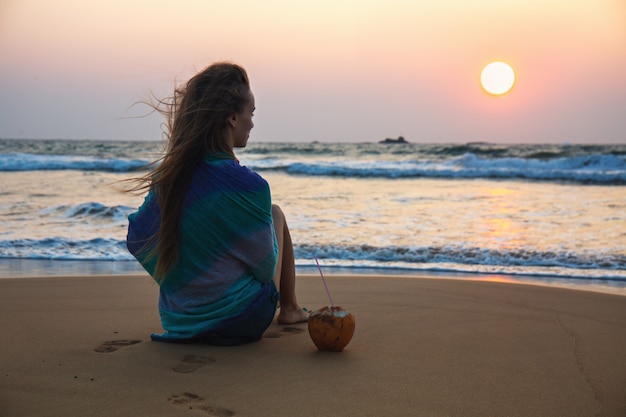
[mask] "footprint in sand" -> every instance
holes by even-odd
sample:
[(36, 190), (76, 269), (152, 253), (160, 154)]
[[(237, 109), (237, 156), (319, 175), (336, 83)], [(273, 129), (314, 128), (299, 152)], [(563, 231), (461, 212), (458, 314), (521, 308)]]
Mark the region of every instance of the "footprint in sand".
[(142, 340), (128, 340), (119, 340), (105, 341), (99, 346), (94, 349), (95, 352), (102, 353), (109, 353), (114, 352), (124, 347), (140, 343)]
[(172, 368), (175, 372), (182, 373), (190, 373), (195, 371), (204, 366), (215, 362), (215, 360), (209, 357), (192, 355), (185, 355), (181, 362)]
[(285, 335), (302, 333), (306, 330), (300, 327), (288, 326), (283, 326), (278, 331), (272, 330), (266, 331), (263, 335), (264, 338), (279, 338)]
[(197, 409), (206, 412), (208, 415), (216, 417), (227, 417), (236, 415), (233, 411), (221, 407), (213, 406), (205, 402), (203, 398), (198, 395), (192, 393), (184, 392), (184, 393), (172, 395), (168, 400), (171, 404), (179, 406), (185, 406), (191, 409)]

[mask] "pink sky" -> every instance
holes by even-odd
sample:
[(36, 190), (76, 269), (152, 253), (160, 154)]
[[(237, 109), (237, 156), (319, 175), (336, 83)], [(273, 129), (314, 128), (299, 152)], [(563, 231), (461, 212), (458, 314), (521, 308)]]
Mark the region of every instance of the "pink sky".
[[(138, 119), (124, 117), (142, 114), (148, 109), (129, 106), (153, 92), (160, 96), (169, 93), (176, 81), (182, 81), (215, 60), (232, 60), (247, 68), (258, 103), (252, 141), (373, 141), (401, 135), (413, 142), (465, 142), (470, 141), (517, 142), (626, 143), (626, 3), (622, 0), (473, 0), (408, 1), (322, 0), (314, 2), (272, 1), (192, 1), (110, 0), (102, 3), (77, 0), (4, 0), (0, 5), (0, 97), (0, 138), (140, 139), (160, 139), (160, 119), (154, 116)], [(507, 96), (498, 98), (485, 94), (479, 84), (480, 69), (491, 60), (505, 60), (516, 70), (517, 84)]]

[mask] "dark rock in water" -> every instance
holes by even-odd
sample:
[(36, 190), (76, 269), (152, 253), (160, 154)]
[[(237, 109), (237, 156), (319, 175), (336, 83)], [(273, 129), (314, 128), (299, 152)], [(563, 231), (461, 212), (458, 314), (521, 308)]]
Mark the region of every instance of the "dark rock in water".
[(406, 144), (408, 143), (403, 136), (399, 136), (397, 139), (387, 138), (386, 139), (379, 142), (379, 143), (386, 144)]

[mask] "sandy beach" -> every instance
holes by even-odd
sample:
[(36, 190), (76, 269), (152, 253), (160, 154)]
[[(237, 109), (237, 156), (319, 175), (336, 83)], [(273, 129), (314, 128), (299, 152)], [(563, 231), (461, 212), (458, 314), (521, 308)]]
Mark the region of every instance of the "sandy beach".
[[(306, 324), (284, 326), (273, 323), (261, 342), (239, 347), (215, 347), (201, 344), (179, 345), (150, 342), (149, 334), (161, 331), (156, 303), (158, 288), (147, 275), (0, 279), (0, 323), (4, 333), (0, 347), (0, 416), (208, 416), (516, 416), (626, 416), (626, 296), (530, 285), (421, 277), (327, 276), (335, 302), (356, 316), (356, 333), (343, 353), (318, 352), (309, 337)], [(329, 304), (318, 276), (301, 276), (297, 290), (300, 303), (312, 310)]]

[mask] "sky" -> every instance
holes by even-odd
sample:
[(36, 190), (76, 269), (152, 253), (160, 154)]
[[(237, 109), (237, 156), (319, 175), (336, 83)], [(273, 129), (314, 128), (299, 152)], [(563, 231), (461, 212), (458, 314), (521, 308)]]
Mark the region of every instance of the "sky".
[[(626, 0), (315, 0), (218, 0), (0, 0), (0, 138), (143, 140), (161, 140), (162, 119), (137, 102), (154, 96), (167, 97), (175, 87), (214, 61), (228, 60), (246, 67), (256, 99), (255, 125), (250, 139), (265, 142), (372, 142), (402, 136), (412, 143), (460, 143), (478, 141), (502, 143), (626, 143)], [(493, 60), (509, 62), (516, 74), (516, 85), (507, 95), (496, 97), (485, 93), (480, 84), (480, 69)]]

